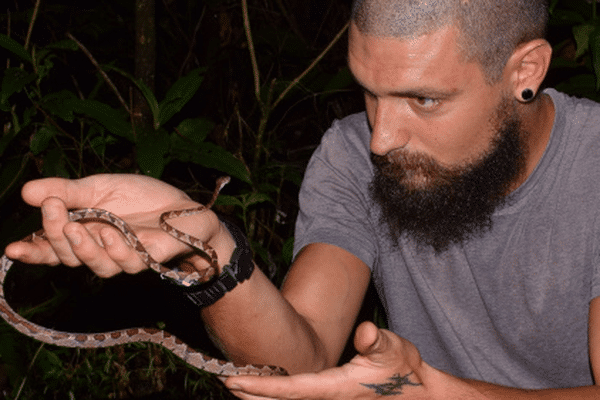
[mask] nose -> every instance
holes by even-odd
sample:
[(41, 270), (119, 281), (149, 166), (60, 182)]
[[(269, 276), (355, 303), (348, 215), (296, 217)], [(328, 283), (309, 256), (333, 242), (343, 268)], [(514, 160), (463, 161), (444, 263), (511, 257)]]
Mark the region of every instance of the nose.
[(370, 118), (372, 132), (370, 144), (371, 152), (378, 155), (384, 155), (393, 150), (404, 147), (410, 139), (410, 134), (402, 116), (402, 106), (398, 100), (394, 99), (378, 99), (372, 110), (374, 118)]

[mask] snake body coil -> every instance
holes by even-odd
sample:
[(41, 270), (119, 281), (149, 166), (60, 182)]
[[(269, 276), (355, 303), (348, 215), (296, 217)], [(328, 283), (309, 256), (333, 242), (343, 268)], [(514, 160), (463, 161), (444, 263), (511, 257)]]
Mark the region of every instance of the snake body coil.
[[(21, 333), (40, 341), (64, 347), (95, 348), (107, 347), (135, 342), (149, 342), (161, 345), (189, 364), (202, 370), (221, 376), (248, 375), (287, 375), (286, 371), (280, 367), (261, 365), (242, 365), (217, 359), (197, 351), (173, 335), (163, 330), (147, 328), (134, 328), (98, 333), (77, 333), (57, 331), (33, 323), (17, 314), (6, 301), (3, 287), (7, 274), (14, 262), (4, 255), (0, 259), (0, 316)], [(170, 219), (204, 212), (212, 206), (221, 188), (228, 182), (228, 178), (220, 178), (210, 203), (191, 209), (170, 211), (160, 215), (160, 225), (167, 233), (199, 250), (201, 255), (208, 260), (211, 266), (202, 272), (184, 273), (171, 270), (163, 266), (152, 258), (127, 223), (117, 216), (105, 210), (97, 209), (82, 209), (69, 212), (70, 221), (102, 221), (115, 227), (121, 232), (147, 265), (153, 270), (185, 285), (207, 281), (216, 273), (217, 259), (216, 252), (207, 244), (176, 229), (166, 222)], [(30, 236), (23, 240), (32, 240), (35, 236), (44, 237), (42, 232)]]

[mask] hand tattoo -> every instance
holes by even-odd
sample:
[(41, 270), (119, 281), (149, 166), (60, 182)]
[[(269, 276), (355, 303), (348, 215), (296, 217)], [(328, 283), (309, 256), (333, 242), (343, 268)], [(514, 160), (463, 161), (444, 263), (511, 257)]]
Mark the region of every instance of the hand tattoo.
[(374, 390), (376, 394), (384, 396), (388, 396), (393, 395), (402, 394), (401, 388), (406, 385), (413, 386), (421, 386), (421, 384), (412, 382), (410, 381), (409, 377), (412, 373), (412, 372), (404, 376), (400, 376), (400, 374), (397, 374), (388, 379), (392, 382), (391, 383), (373, 384), (365, 384), (361, 383), (361, 385)]

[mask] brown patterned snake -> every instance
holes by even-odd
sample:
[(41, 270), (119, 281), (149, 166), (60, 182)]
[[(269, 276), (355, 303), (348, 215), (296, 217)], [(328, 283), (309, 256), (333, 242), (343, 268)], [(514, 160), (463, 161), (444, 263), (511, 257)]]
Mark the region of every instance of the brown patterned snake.
[[(40, 341), (64, 347), (93, 348), (107, 347), (134, 342), (151, 342), (161, 345), (189, 364), (202, 370), (221, 376), (248, 375), (287, 375), (286, 371), (279, 367), (258, 365), (241, 365), (216, 359), (195, 350), (170, 333), (158, 329), (142, 328), (134, 328), (101, 333), (75, 333), (58, 331), (35, 324), (25, 319), (15, 312), (6, 301), (3, 287), (6, 276), (13, 262), (4, 254), (1, 259), (0, 278), (0, 315), (11, 325), (22, 333)], [(174, 228), (165, 221), (169, 219), (201, 213), (209, 209), (213, 204), (223, 186), (230, 180), (226, 177), (219, 179), (211, 201), (205, 206), (188, 209), (165, 212), (160, 217), (160, 227), (179, 240), (195, 248), (211, 265), (203, 272), (186, 273), (173, 271), (156, 262), (144, 248), (132, 229), (120, 218), (107, 211), (98, 209), (82, 209), (69, 212), (70, 221), (87, 221), (104, 222), (116, 227), (125, 237), (129, 243), (152, 270), (176, 280), (187, 287), (192, 283), (208, 281), (215, 273), (217, 264), (217, 253), (207, 244)], [(44, 238), (43, 230), (31, 235), (23, 240), (33, 240), (35, 236)]]

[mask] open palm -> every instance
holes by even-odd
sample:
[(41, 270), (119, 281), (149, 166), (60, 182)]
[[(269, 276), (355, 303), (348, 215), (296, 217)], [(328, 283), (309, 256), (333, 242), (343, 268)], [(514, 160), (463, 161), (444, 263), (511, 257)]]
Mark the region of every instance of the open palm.
[[(100, 223), (87, 223), (83, 226), (69, 221), (67, 210), (82, 208), (97, 208), (106, 210), (119, 216), (128, 223), (150, 254), (160, 263), (190, 250), (187, 246), (166, 233), (158, 226), (159, 216), (166, 211), (196, 207), (200, 204), (191, 200), (184, 192), (156, 179), (138, 175), (96, 175), (76, 180), (50, 178), (30, 182), (25, 185), (22, 192), (24, 200), (29, 204), (42, 208), (44, 232), (47, 240), (35, 240), (31, 242), (16, 242), (7, 247), (6, 252), (9, 257), (29, 263), (54, 265), (60, 263), (71, 266), (86, 264), (99, 276), (111, 276), (122, 271), (135, 273), (146, 267), (141, 260), (116, 230)], [(188, 232), (203, 240), (209, 240), (218, 224), (216, 217), (211, 211), (192, 218), (185, 218), (172, 222), (178, 229)]]

